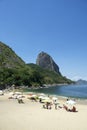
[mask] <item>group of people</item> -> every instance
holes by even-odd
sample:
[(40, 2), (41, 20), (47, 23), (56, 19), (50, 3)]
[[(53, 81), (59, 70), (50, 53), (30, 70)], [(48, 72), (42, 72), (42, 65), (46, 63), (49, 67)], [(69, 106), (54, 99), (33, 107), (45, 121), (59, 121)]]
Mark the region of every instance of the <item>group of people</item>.
[(57, 100), (54, 100), (52, 104), (52, 102), (46, 102), (43, 104), (43, 108), (50, 109), (52, 108), (52, 105), (54, 105), (56, 110), (58, 109), (58, 104), (59, 104)]
[[(71, 109), (70, 107), (69, 109), (69, 105), (68, 107), (67, 103), (75, 103), (75, 101), (67, 99), (66, 104), (64, 104), (61, 106), (60, 106), (57, 98), (54, 100), (43, 100), (45, 101), (43, 105), (43, 108), (48, 109), (52, 109), (52, 107), (53, 105), (56, 111), (58, 108), (63, 108), (67, 111), (73, 112), (77, 112), (76, 108), (73, 104)], [(16, 95), (17, 97), (16, 98), (18, 101), (18, 103), (24, 103), (23, 99), (21, 98), (25, 96), (21, 95)], [(34, 94), (33, 96), (30, 96), (29, 99), (33, 101), (37, 102), (37, 98)], [(39, 102), (42, 103), (43, 103), (43, 101), (40, 97)], [(8, 99), (13, 98), (12, 96), (16, 96), (14, 94)], [(18, 93), (17, 92), (17, 94), (18, 94)]]
[(58, 108), (62, 108), (66, 110), (66, 111), (73, 112), (77, 112), (76, 108), (73, 104), (72, 107), (73, 108), (68, 108), (70, 107), (65, 104), (62, 105), (64, 106), (60, 106), (58, 101), (56, 100), (54, 100), (53, 103), (49, 102), (45, 102), (47, 103), (43, 104), (43, 108), (50, 109), (52, 108), (52, 105), (54, 105), (56, 111)]

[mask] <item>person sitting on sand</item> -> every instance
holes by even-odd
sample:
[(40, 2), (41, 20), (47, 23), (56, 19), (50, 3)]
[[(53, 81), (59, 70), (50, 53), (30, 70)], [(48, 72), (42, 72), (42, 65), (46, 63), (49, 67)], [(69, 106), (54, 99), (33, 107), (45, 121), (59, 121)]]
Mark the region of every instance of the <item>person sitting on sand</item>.
[(24, 103), (22, 99), (23, 98), (18, 98), (17, 101), (18, 99), (18, 103)]
[(63, 108), (67, 111), (69, 110), (67, 106), (63, 104)]
[(73, 112), (77, 112), (76, 109), (76, 107), (74, 105), (73, 108), (69, 111)]
[(76, 109), (76, 107), (74, 105), (72, 109), (70, 109), (65, 105), (63, 103), (63, 108), (67, 111), (73, 112), (77, 112)]

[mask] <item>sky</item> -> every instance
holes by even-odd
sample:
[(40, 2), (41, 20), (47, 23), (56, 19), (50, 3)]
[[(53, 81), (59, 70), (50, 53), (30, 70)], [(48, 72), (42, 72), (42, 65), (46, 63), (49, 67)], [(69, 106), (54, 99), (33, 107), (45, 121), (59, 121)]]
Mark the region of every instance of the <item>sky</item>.
[(36, 63), (36, 59), (39, 53), (43, 51), (50, 55), (59, 67), (62, 74), (64, 76), (73, 80), (83, 79), (87, 80), (87, 0), (0, 0), (0, 40), (13, 49), (18, 56), (22, 58), (25, 62), (26, 63)]

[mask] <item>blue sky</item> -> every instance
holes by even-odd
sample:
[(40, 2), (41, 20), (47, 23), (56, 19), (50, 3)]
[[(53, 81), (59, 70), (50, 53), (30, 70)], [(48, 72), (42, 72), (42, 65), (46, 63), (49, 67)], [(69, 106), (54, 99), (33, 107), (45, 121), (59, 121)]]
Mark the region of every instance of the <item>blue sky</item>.
[(63, 75), (71, 79), (75, 80), (80, 78), (85, 79), (87, 80), (87, 0), (0, 0), (0, 40), (12, 48), (16, 53), (19, 56), (27, 63), (35, 63), (36, 61), (37, 55), (42, 51), (43, 51), (49, 54), (58, 65), (62, 74)]

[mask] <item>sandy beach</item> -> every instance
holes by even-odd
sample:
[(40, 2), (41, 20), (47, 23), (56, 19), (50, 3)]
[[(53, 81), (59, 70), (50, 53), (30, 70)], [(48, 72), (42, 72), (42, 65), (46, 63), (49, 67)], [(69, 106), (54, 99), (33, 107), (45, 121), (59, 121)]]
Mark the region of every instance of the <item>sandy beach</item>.
[[(5, 95), (0, 96), (0, 130), (87, 130), (87, 122), (86, 124), (87, 118), (87, 104), (83, 102), (85, 101), (83, 99), (80, 103), (79, 99), (76, 104), (76, 109), (77, 107), (78, 112), (68, 112), (63, 108), (58, 108), (56, 111), (54, 106), (52, 106), (52, 109), (45, 109), (42, 107), (43, 105), (42, 103), (36, 102), (32, 102), (31, 100), (27, 99), (27, 97), (25, 94), (25, 98), (23, 98), (24, 103), (20, 105), (16, 99), (8, 99), (9, 95), (8, 93), (4, 94)], [(61, 98), (59, 98), (59, 102), (62, 107), (65, 102), (65, 99)]]

